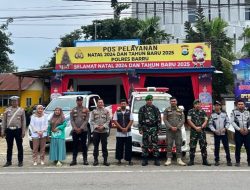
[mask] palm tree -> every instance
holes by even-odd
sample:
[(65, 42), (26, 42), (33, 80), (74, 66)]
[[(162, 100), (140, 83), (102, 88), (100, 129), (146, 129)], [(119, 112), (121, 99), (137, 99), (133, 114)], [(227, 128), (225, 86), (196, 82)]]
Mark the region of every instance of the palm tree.
[(247, 41), (242, 48), (242, 50), (241, 50), (243, 53), (244, 54), (243, 57), (250, 57), (250, 40), (249, 42), (250, 36), (250, 28), (248, 27), (244, 29), (243, 33), (240, 37), (240, 39), (245, 38), (243, 39), (247, 39)]
[(214, 98), (220, 98), (221, 93), (232, 93), (228, 91), (228, 85), (232, 85), (233, 80), (229, 76), (233, 77), (231, 70), (226, 67), (223, 63), (222, 59), (231, 60), (235, 58), (232, 50), (233, 48), (233, 39), (227, 36), (226, 32), (226, 28), (229, 24), (220, 18), (216, 18), (209, 22), (204, 16), (203, 9), (199, 8), (196, 15), (196, 21), (193, 26), (188, 22), (185, 23), (185, 30), (187, 35), (186, 42), (190, 43), (195, 42), (207, 42), (211, 44), (212, 56), (212, 65), (218, 70), (223, 71), (223, 74), (219, 76), (217, 75), (213, 77), (213, 94)]
[(156, 44), (160, 43), (164, 40), (169, 40), (170, 35), (166, 33), (165, 32), (165, 31), (160, 29), (160, 25), (159, 24), (160, 18), (158, 17), (154, 17), (144, 20), (140, 20), (139, 23), (139, 29), (137, 32), (138, 37), (141, 39), (141, 43), (144, 44)]

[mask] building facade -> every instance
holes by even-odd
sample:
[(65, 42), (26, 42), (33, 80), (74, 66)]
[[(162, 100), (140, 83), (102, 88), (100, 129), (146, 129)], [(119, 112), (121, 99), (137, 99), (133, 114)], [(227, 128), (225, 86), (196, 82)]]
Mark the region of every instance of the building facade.
[(186, 36), (184, 27), (184, 23), (188, 21), (192, 23), (195, 21), (195, 13), (198, 7), (202, 7), (204, 11), (206, 18), (209, 20), (219, 17), (226, 21), (229, 25), (227, 29), (228, 36), (234, 39), (235, 44), (234, 51), (236, 53), (241, 51), (241, 49), (245, 42), (245, 39), (238, 39), (243, 32), (244, 28), (250, 26), (250, 0), (173, 0), (156, 0), (158, 1), (150, 0), (132, 0), (132, 14), (134, 18), (144, 19), (156, 16), (161, 17), (160, 24), (165, 31), (173, 36), (170, 43), (182, 43)]

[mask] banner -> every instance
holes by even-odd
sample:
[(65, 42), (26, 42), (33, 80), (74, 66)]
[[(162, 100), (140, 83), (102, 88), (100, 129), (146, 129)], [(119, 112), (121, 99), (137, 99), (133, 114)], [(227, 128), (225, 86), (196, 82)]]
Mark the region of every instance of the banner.
[(123, 69), (156, 68), (167, 69), (176, 68), (174, 69), (183, 68), (211, 67), (211, 52), (210, 45), (205, 43), (192, 43), (188, 44), (160, 44), (150, 45), (114, 46), (85, 47), (78, 47), (58, 48), (56, 55), (56, 69), (61, 70), (94, 70), (117, 69)]
[(213, 106), (212, 99), (212, 75), (210, 74), (199, 74), (199, 99), (201, 102), (201, 106), (204, 111), (210, 116), (212, 112), (212, 104)]
[(241, 59), (239, 60), (235, 60), (237, 61), (233, 62), (234, 84), (234, 91), (236, 100), (239, 99), (243, 99), (245, 102), (247, 107), (250, 107), (250, 59)]

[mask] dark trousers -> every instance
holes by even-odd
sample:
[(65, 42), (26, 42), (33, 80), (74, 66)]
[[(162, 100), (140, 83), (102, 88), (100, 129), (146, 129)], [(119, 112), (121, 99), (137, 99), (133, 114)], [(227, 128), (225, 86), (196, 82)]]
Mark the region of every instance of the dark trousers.
[(94, 149), (93, 153), (94, 159), (98, 159), (99, 153), (99, 146), (100, 140), (102, 145), (102, 150), (103, 158), (106, 159), (107, 159), (108, 155), (107, 145), (107, 141), (108, 133), (100, 133), (94, 132), (93, 135), (93, 139)]
[(242, 145), (244, 144), (247, 154), (247, 160), (249, 164), (250, 162), (250, 134), (246, 135), (242, 135), (239, 131), (235, 131), (235, 145), (236, 143), (235, 152), (235, 157), (236, 163), (240, 163), (240, 159), (241, 149)]
[(79, 141), (81, 146), (81, 147), (83, 151), (83, 158), (86, 159), (87, 159), (87, 153), (88, 149), (86, 144), (87, 136), (87, 132), (83, 132), (79, 134), (78, 134), (75, 132), (72, 133), (73, 143), (73, 161), (76, 161), (77, 160), (78, 150)]
[(227, 135), (216, 135), (215, 133), (214, 138), (214, 142), (215, 148), (214, 153), (216, 163), (217, 162), (221, 159), (219, 158), (220, 146), (220, 141), (222, 141), (222, 142), (226, 155), (227, 162), (231, 162), (230, 154), (229, 145), (228, 139)]
[[(116, 159), (118, 160), (122, 160), (123, 158), (127, 161), (131, 161), (132, 153), (132, 137), (130, 136), (128, 137), (116, 137)], [(124, 155), (124, 147), (125, 149), (125, 158)]]
[(14, 139), (15, 139), (18, 152), (18, 160), (19, 162), (23, 162), (23, 148), (22, 141), (23, 143), (22, 134), (22, 129), (16, 129), (14, 130), (6, 129), (6, 134), (7, 150), (7, 162), (11, 162), (12, 161), (12, 157), (13, 145)]

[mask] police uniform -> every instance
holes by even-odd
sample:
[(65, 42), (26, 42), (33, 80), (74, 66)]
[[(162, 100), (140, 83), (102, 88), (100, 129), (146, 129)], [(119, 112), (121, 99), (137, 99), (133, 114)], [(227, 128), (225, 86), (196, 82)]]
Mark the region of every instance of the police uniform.
[[(18, 166), (22, 166), (23, 164), (23, 145), (22, 145), (24, 134), (25, 136), (26, 121), (25, 112), (22, 108), (17, 106), (18, 107), (9, 106), (11, 107), (6, 108), (6, 110), (3, 115), (2, 128), (2, 133), (3, 137), (4, 135), (6, 136), (7, 148), (7, 161), (5, 165), (6, 167), (11, 165), (12, 163), (12, 156), (13, 144), (15, 138), (18, 152), (18, 162), (19, 162)], [(16, 96), (13, 96), (9, 98), (12, 101), (16, 101), (20, 98)]]
[[(101, 140), (102, 148), (102, 152), (104, 160), (104, 165), (109, 165), (109, 163), (107, 161), (108, 155), (107, 144), (108, 142), (107, 141), (109, 129), (109, 125), (111, 118), (108, 110), (104, 108), (96, 108), (96, 109), (92, 111), (91, 116), (90, 122), (92, 127), (94, 128), (93, 137), (94, 149), (93, 153), (94, 159), (94, 163), (93, 165), (95, 166), (99, 164), (98, 162), (99, 150), (99, 144)], [(100, 130), (96, 128), (100, 125), (101, 125), (105, 128), (102, 130)]]
[[(84, 165), (88, 165), (87, 156), (88, 156), (87, 153), (88, 149), (87, 148), (86, 142), (88, 134), (88, 128), (87, 126), (89, 118), (89, 111), (86, 107), (82, 106), (78, 106), (74, 108), (73, 108), (70, 114), (70, 119), (72, 127), (72, 131), (73, 147), (73, 157), (71, 165), (75, 165), (77, 161), (78, 150), (78, 146), (79, 140), (83, 151), (83, 161)], [(78, 98), (77, 96), (77, 101), (82, 101), (82, 97), (80, 95)], [(81, 129), (81, 132), (79, 133), (76, 132), (75, 128)]]
[[(201, 129), (201, 132), (197, 132), (196, 130), (191, 127), (190, 136), (190, 162), (188, 163), (189, 167), (190, 165), (194, 165), (194, 161), (197, 143), (199, 141), (202, 157), (203, 161), (203, 165), (205, 165), (210, 166), (210, 165), (207, 161), (207, 149), (206, 134), (204, 129)], [(208, 119), (206, 114), (204, 110), (200, 109), (197, 109), (193, 108), (188, 111), (187, 119), (191, 121), (196, 127), (201, 127)], [(195, 100), (193, 104), (196, 105), (194, 104), (200, 103), (200, 100)]]
[[(215, 161), (215, 165), (218, 166), (220, 158), (219, 157), (220, 145), (220, 141), (222, 141), (226, 155), (227, 163), (228, 167), (232, 165), (230, 155), (229, 145), (226, 129), (228, 129), (230, 125), (230, 122), (227, 113), (222, 111), (218, 111), (220, 112), (213, 112), (210, 117), (209, 122), (209, 127), (212, 132), (214, 132), (214, 144), (215, 148), (214, 151)], [(219, 101), (215, 101), (214, 105), (218, 104), (219, 105), (221, 106), (221, 104)]]
[[(248, 110), (247, 112), (247, 109), (242, 110), (236, 109), (234, 109), (231, 114), (231, 123), (233, 126), (235, 130), (235, 145), (236, 143), (235, 152), (235, 158), (237, 166), (240, 164), (240, 158), (241, 148), (243, 144), (244, 144), (247, 154), (247, 159), (249, 167), (250, 165), (250, 129), (249, 125), (250, 119), (250, 114)], [(246, 135), (244, 135), (240, 133), (240, 129), (243, 129), (248, 130), (248, 134)]]
[[(164, 119), (163, 119), (167, 129), (166, 135), (167, 137), (168, 146), (167, 147), (167, 158), (171, 158), (172, 156), (172, 150), (173, 144), (175, 141), (176, 148), (176, 152), (177, 158), (181, 158), (181, 151), (182, 139), (181, 128), (183, 125), (185, 121), (185, 117), (183, 111), (179, 108), (176, 106), (172, 106), (165, 109), (164, 114)], [(177, 131), (175, 132), (171, 131), (171, 127), (177, 127)]]
[[(143, 132), (142, 137), (142, 154), (143, 160), (142, 165), (144, 166), (148, 164), (147, 159), (147, 158), (149, 154), (149, 149), (153, 149), (153, 154), (155, 158), (155, 165), (159, 165), (159, 161), (158, 159), (159, 155), (158, 142), (158, 134), (160, 129), (161, 131), (161, 115), (159, 110), (156, 106), (152, 105), (148, 105), (146, 104), (140, 108), (138, 113), (139, 131)], [(148, 100), (153, 100), (153, 95), (149, 95), (145, 97), (146, 102)]]

